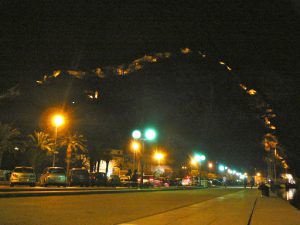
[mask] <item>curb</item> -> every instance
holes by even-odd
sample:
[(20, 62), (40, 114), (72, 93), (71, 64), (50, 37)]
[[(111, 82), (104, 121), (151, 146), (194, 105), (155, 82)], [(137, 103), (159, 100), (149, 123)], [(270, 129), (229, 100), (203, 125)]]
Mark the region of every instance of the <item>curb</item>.
[(0, 193), (0, 198), (5, 198), (24, 197), (29, 197), (50, 196), (58, 196), (77, 195), (81, 195), (102, 194), (109, 194), (128, 193), (132, 193), (149, 192), (170, 191), (196, 190), (201, 189), (205, 189), (202, 187), (194, 187), (192, 188), (175, 188), (169, 189), (171, 188), (165, 189), (136, 189), (116, 190), (88, 190), (72, 191), (74, 190), (66, 191), (37, 191), (17, 192), (6, 192)]

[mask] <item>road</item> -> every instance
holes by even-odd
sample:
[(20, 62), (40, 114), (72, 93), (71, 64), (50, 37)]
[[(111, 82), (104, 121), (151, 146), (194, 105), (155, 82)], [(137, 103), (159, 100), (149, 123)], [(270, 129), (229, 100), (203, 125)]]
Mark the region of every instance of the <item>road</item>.
[(240, 189), (202, 189), (198, 190), (186, 190), (168, 191), (133, 193), (102, 194), (88, 195), (60, 196), (26, 197), (8, 198), (0, 198), (0, 224), (3, 225), (83, 225), (104, 225), (124, 223), (148, 216), (176, 209), (201, 202), (238, 191)]

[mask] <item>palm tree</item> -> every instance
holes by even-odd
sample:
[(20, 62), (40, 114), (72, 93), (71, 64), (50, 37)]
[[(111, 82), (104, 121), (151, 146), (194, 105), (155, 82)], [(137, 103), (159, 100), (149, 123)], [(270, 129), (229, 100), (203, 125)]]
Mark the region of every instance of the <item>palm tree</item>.
[(0, 169), (1, 167), (1, 166), (3, 155), (4, 152), (10, 150), (14, 148), (14, 146), (13, 146), (16, 139), (20, 134), (19, 130), (10, 126), (9, 124), (4, 124), (0, 122)]
[(30, 134), (29, 137), (29, 144), (31, 156), (31, 159), (30, 159), (32, 167), (36, 168), (37, 167), (43, 162), (47, 154), (55, 154), (54, 149), (54, 139), (50, 137), (50, 135), (43, 132), (41, 132), (35, 131), (34, 134)]
[(60, 145), (62, 146), (66, 146), (67, 148), (66, 160), (67, 164), (67, 173), (69, 170), (70, 164), (72, 153), (72, 152), (76, 153), (80, 153), (82, 154), (87, 153), (86, 140), (83, 135), (78, 135), (77, 133), (73, 134), (69, 133), (60, 141)]

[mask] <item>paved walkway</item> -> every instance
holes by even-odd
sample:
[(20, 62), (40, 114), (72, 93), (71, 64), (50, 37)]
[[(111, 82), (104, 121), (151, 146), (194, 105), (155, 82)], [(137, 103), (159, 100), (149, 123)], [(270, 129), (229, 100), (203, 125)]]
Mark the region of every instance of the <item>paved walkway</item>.
[(283, 200), (274, 196), (269, 198), (265, 197), (260, 197), (260, 195), (256, 189), (252, 190), (248, 189), (236, 193), (227, 195), (189, 206), (142, 218), (122, 224), (123, 225), (187, 225), (185, 224), (192, 225), (300, 225), (300, 211), (294, 208)]

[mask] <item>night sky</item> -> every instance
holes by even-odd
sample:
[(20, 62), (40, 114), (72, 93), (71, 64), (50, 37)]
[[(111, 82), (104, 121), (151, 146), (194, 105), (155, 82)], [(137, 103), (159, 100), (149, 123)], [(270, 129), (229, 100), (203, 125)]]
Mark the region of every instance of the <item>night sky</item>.
[[(277, 116), (274, 122), (278, 128), (276, 133), (282, 146), (286, 149), (290, 166), (300, 174), (300, 155), (297, 144), (300, 137), (298, 116), (300, 112), (298, 92), (300, 81), (299, 75), (300, 23), (299, 5), (294, 1), (219, 1), (207, 1), (174, 2), (162, 1), (138, 1), (134, 4), (127, 4), (116, 1), (97, 1), (93, 2), (75, 1), (64, 2), (46, 1), (31, 5), (22, 1), (1, 1), (1, 8), (1, 61), (1, 97), (0, 102), (2, 122), (12, 123), (26, 133), (38, 129), (44, 129), (42, 114), (50, 107), (64, 106), (73, 116), (72, 129), (78, 130), (88, 138), (91, 149), (99, 143), (106, 147), (125, 147), (133, 127), (155, 126), (159, 131), (160, 138), (158, 144), (168, 149), (173, 162), (181, 162), (187, 153), (198, 150), (206, 153), (209, 158), (244, 168), (254, 168), (264, 169), (262, 139), (265, 129), (259, 118), (258, 113), (251, 109), (251, 101), (242, 93), (237, 84), (237, 78), (233, 78), (217, 62), (221, 60), (228, 63), (239, 80), (258, 91), (274, 110)], [(105, 78), (78, 79), (65, 74), (42, 85), (37, 85), (35, 81), (42, 79), (45, 74), (50, 74), (55, 70), (72, 70), (91, 71), (98, 67), (105, 68), (129, 63), (138, 58), (159, 52), (169, 52), (175, 55), (171, 59), (149, 65), (127, 76), (109, 76)], [(204, 52), (207, 56), (204, 61), (193, 55), (183, 56), (179, 50), (186, 47)], [(96, 101), (91, 101), (82, 94), (88, 90), (100, 90), (100, 98)], [(20, 95), (13, 97), (3, 97), (8, 89), (17, 85)]]

